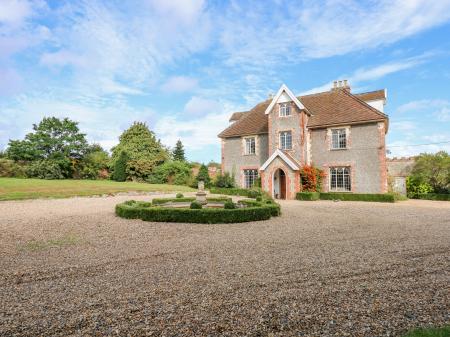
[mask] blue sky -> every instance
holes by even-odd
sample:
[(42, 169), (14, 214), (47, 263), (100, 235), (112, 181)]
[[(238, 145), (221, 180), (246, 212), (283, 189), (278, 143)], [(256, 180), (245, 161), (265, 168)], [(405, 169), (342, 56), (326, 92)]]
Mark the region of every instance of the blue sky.
[(216, 135), (227, 125), (230, 113), (248, 109), (274, 92), (284, 83), (296, 94), (328, 90), (333, 80), (348, 79), (354, 93), (387, 88), (388, 100), (385, 112), (391, 117), (387, 141), (393, 156), (410, 155), (426, 151), (450, 150), (450, 143), (414, 147), (404, 145), (450, 142), (450, 0), (431, 1), (419, 0), (389, 1), (283, 1), (129, 0), (87, 1), (0, 0), (0, 149), (5, 148), (9, 139), (21, 138), (44, 116), (68, 117), (78, 122), (90, 141), (99, 143), (108, 149), (116, 144), (120, 133), (134, 121), (145, 121), (166, 145), (173, 146), (179, 137), (185, 145), (189, 159), (199, 161), (220, 160), (220, 142)]

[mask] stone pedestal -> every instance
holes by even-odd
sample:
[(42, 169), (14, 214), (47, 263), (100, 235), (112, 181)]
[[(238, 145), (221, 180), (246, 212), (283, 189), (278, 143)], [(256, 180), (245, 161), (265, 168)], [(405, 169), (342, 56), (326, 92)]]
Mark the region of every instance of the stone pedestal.
[(206, 193), (204, 190), (204, 183), (203, 181), (199, 181), (198, 184), (198, 191), (196, 194), (196, 201), (197, 201), (203, 205), (205, 205), (207, 202), (206, 197)]

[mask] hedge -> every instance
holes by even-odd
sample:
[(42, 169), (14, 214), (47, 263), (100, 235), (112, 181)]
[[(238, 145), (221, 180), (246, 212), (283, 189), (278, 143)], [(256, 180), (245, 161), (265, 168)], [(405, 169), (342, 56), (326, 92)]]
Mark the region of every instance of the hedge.
[(444, 201), (450, 201), (450, 194), (440, 194), (432, 193), (428, 193), (426, 194), (418, 194), (416, 198), (415, 196), (415, 199), (433, 200)]
[(318, 192), (300, 192), (296, 194), (296, 199), (299, 200), (308, 201), (312, 201), (319, 200), (320, 198), (320, 193)]
[(152, 204), (155, 205), (159, 205), (171, 202), (178, 202), (182, 203), (185, 202), (189, 202), (189, 203), (195, 200), (195, 197), (185, 197), (181, 198), (156, 198), (152, 199)]
[(281, 214), (281, 210), (280, 205), (276, 203), (271, 200), (265, 200), (260, 202), (250, 199), (244, 199), (238, 201), (238, 204), (243, 204), (247, 206), (248, 207), (265, 207), (269, 208), (272, 216), (278, 216)]
[(258, 196), (262, 196), (262, 192), (260, 190), (254, 189), (231, 188), (225, 188), (211, 187), (210, 189), (210, 193), (213, 194), (234, 195), (239, 196), (243, 196), (251, 198), (255, 198)]
[(369, 194), (347, 193), (320, 193), (320, 200), (331, 200), (354, 201), (361, 201), (382, 202), (395, 202), (395, 196), (392, 194)]
[(116, 205), (116, 214), (121, 217), (131, 219), (141, 219), (145, 221), (166, 222), (205, 223), (211, 224), (216, 223), (232, 223), (256, 221), (269, 219), (274, 212), (273, 204), (267, 204), (256, 207), (251, 207), (231, 209), (213, 208), (194, 209), (184, 208), (165, 208), (156, 206), (144, 207), (136, 202), (130, 201)]

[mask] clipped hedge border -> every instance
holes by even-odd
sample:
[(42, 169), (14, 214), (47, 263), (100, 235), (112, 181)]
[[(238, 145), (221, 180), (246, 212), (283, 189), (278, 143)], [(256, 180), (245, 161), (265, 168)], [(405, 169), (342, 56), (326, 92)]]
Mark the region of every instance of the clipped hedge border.
[(243, 204), (247, 206), (248, 207), (264, 207), (269, 208), (272, 216), (277, 216), (281, 215), (281, 209), (280, 205), (276, 203), (271, 200), (256, 201), (252, 199), (244, 199), (238, 201), (238, 204)]
[(319, 200), (320, 198), (320, 193), (318, 192), (299, 192), (296, 194), (296, 198), (297, 200), (308, 201), (312, 201)]
[(432, 193), (428, 193), (426, 194), (422, 194), (416, 195), (418, 196), (413, 199), (431, 200), (442, 201), (450, 201), (450, 194), (440, 194)]
[(329, 193), (324, 193), (320, 192), (320, 200), (330, 200), (353, 201), (357, 201), (380, 202), (388, 202), (392, 203), (395, 202), (395, 196), (392, 194), (372, 194), (350, 193), (337, 193), (333, 192)]
[(195, 197), (183, 197), (181, 198), (156, 198), (152, 199), (152, 204), (155, 205), (159, 205), (171, 202), (183, 203), (195, 201)]
[(205, 208), (201, 209), (175, 208), (166, 208), (155, 206), (145, 207), (141, 204), (133, 201), (129, 201), (116, 205), (115, 211), (118, 216), (129, 219), (141, 219), (145, 221), (164, 222), (202, 223), (212, 224), (219, 223), (233, 223), (257, 221), (270, 219), (274, 211), (274, 207), (268, 204), (259, 206), (242, 208), (230, 209)]
[(259, 196), (262, 196), (262, 192), (258, 190), (254, 189), (231, 188), (225, 188), (211, 187), (210, 189), (210, 193), (213, 194), (232, 195), (239, 196), (243, 196), (251, 198), (255, 198)]

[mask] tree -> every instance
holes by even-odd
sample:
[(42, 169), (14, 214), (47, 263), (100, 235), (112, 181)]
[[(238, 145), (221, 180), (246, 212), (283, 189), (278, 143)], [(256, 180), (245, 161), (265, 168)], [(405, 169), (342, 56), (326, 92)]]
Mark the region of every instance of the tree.
[(93, 144), (89, 146), (86, 154), (83, 159), (81, 163), (81, 168), (79, 174), (81, 178), (87, 179), (108, 178), (108, 173), (109, 155), (99, 144)]
[(7, 150), (7, 154), (8, 158), (18, 161), (33, 161), (33, 166), (29, 171), (31, 176), (44, 177), (55, 179), (66, 178), (72, 177), (74, 171), (87, 150), (88, 144), (85, 137), (85, 134), (81, 133), (78, 127), (78, 123), (66, 118), (62, 120), (55, 117), (44, 118), (39, 124), (33, 124), (33, 132), (27, 134), (24, 140), (10, 140)]
[(196, 183), (198, 187), (198, 181), (203, 181), (205, 186), (205, 187), (209, 187), (211, 183), (211, 180), (209, 175), (208, 168), (206, 165), (202, 164), (199, 169), (199, 171), (196, 177)]
[(177, 185), (187, 185), (192, 182), (192, 173), (190, 165), (188, 163), (179, 161), (167, 161), (161, 165), (157, 166), (148, 180), (150, 183), (154, 183), (163, 184), (165, 183)]
[(172, 156), (173, 154), (173, 160), (176, 161), (186, 162), (184, 147), (180, 139), (176, 143), (175, 148), (173, 151)]
[(126, 181), (127, 177), (126, 169), (127, 169), (128, 156), (126, 152), (122, 151), (119, 155), (117, 159), (114, 164), (114, 167), (112, 177), (111, 177), (113, 180), (121, 182)]
[(169, 154), (167, 150), (156, 137), (154, 133), (150, 131), (145, 123), (135, 122), (126, 130), (122, 134), (119, 139), (119, 144), (112, 149), (112, 166), (114, 167), (115, 163), (120, 157), (122, 152), (126, 152), (128, 158), (126, 170), (127, 179), (145, 179), (149, 177), (155, 167), (163, 163), (169, 158)]
[(430, 185), (435, 193), (450, 193), (450, 156), (446, 151), (441, 151), (434, 154), (422, 154), (418, 156), (411, 172), (410, 180), (413, 185), (427, 184)]

